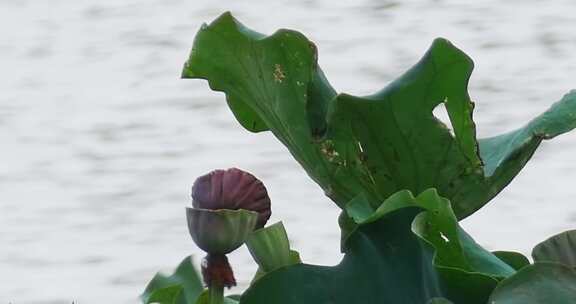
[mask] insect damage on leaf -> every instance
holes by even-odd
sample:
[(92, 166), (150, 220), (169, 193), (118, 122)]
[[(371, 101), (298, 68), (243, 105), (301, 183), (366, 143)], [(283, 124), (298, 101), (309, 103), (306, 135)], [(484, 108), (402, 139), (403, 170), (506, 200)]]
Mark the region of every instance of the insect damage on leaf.
[(280, 83), (282, 83), (286, 76), (284, 73), (280, 64), (275, 64), (274, 66), (274, 70), (273, 74), (275, 82)]

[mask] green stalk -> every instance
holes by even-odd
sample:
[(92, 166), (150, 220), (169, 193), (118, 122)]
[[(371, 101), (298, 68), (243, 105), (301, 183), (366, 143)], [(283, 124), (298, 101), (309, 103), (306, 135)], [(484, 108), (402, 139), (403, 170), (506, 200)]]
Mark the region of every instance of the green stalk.
[(208, 304), (223, 304), (224, 302), (224, 286), (221, 284), (214, 284), (214, 283), (208, 288), (209, 290), (209, 295)]

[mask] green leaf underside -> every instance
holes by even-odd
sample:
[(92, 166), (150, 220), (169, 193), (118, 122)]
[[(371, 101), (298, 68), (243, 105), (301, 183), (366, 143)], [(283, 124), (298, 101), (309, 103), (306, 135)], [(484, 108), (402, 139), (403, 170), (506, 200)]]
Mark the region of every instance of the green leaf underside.
[[(302, 263), (302, 261), (298, 252), (294, 250), (290, 250), (290, 259), (287, 263), (283, 263), (280, 267), (280, 265), (272, 270), (272, 271), (280, 268), (283, 267)], [(265, 268), (259, 266), (250, 284), (252, 284), (265, 275), (271, 271), (266, 271), (262, 270)]]
[(160, 289), (154, 292), (144, 303), (157, 303), (164, 304), (171, 303), (169, 304), (175, 303), (173, 304), (179, 303), (177, 304), (184, 303), (188, 303), (185, 298), (181, 293), (183, 291), (183, 287), (180, 285), (176, 285)]
[(573, 269), (561, 264), (545, 262), (538, 262), (534, 264), (523, 268), (513, 276), (501, 282), (493, 292), (488, 303), (493, 304), (566, 304), (576, 303), (576, 271)]
[[(197, 34), (191, 54), (183, 72), (183, 78), (203, 78), (208, 80), (212, 89), (225, 92), (230, 107), (241, 124), (250, 131), (271, 130), (309, 174), (341, 208), (358, 194), (363, 192), (375, 208), (390, 195), (406, 188), (417, 194), (428, 188), (436, 188), (440, 194), (450, 200), (457, 218), (464, 218), (480, 208), (507, 185), (531, 157), (541, 141), (573, 129), (576, 125), (576, 92), (571, 92), (549, 110), (522, 128), (506, 134), (476, 141), (474, 124), (472, 120), (473, 105), (467, 93), (468, 80), (474, 66), (471, 59), (445, 39), (436, 39), (424, 57), (411, 69), (378, 93), (364, 97), (335, 93), (317, 64), (316, 47), (305, 37), (296, 31), (280, 30), (268, 37), (247, 29), (227, 12), (209, 25), (204, 26)], [(431, 113), (442, 102), (446, 107), (454, 134)]]
[(516, 270), (519, 270), (524, 267), (530, 265), (530, 262), (527, 257), (526, 257), (522, 254), (517, 252), (507, 251), (494, 251), (493, 254)]
[(282, 222), (279, 222), (264, 228), (262, 228), (252, 233), (247, 239), (246, 244), (251, 255), (259, 266), (258, 270), (253, 280), (253, 283), (255, 281), (267, 273), (286, 266), (297, 264), (301, 262), (298, 252), (290, 249), (290, 245), (288, 237)]
[[(283, 268), (269, 273), (256, 282), (243, 296), (241, 303), (265, 303), (266, 298), (272, 303), (301, 303), (305, 298), (308, 303), (354, 303), (353, 297), (361, 297), (364, 303), (424, 303), (436, 296), (443, 296), (457, 303), (485, 303), (498, 281), (513, 274), (514, 270), (489, 252), (480, 247), (460, 228), (447, 200), (439, 197), (434, 190), (427, 190), (415, 198), (409, 191), (401, 191), (393, 195), (376, 210), (369, 211), (370, 205), (360, 199), (354, 199), (346, 209), (359, 224), (344, 242), (345, 257), (339, 265), (332, 267), (306, 265), (302, 264)], [(289, 283), (292, 288), (285, 288)]]
[(172, 275), (168, 276), (159, 273), (150, 281), (141, 297), (142, 303), (147, 304), (151, 303), (168, 304), (195, 304), (203, 289), (203, 286), (199, 275), (195, 269), (192, 262), (192, 258), (188, 256), (181, 262)]
[(556, 235), (537, 245), (532, 252), (532, 256), (536, 262), (556, 262), (576, 269), (576, 230), (571, 230)]
[[(196, 304), (211, 304), (209, 300), (209, 291), (210, 290), (206, 289), (200, 295), (195, 303)], [(223, 304), (237, 304), (240, 302), (236, 299), (234, 299), (234, 296), (226, 296), (228, 297), (224, 297)]]
[(444, 298), (434, 298), (427, 302), (427, 304), (452, 304), (452, 302)]

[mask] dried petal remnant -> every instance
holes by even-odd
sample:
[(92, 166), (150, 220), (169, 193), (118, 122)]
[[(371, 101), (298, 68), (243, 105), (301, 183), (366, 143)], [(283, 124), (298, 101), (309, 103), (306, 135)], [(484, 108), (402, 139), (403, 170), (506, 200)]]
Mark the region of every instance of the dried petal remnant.
[(232, 168), (227, 170), (215, 170), (198, 178), (193, 185), (192, 190), (193, 207), (198, 208), (215, 210), (220, 209), (229, 209), (234, 210), (243, 209), (258, 212), (257, 228), (263, 227), (271, 215), (270, 199), (263, 183), (251, 174), (236, 168)]
[(202, 267), (202, 273), (205, 283), (208, 287), (215, 286), (221, 286), (230, 288), (236, 285), (236, 281), (234, 275), (227, 258), (225, 255), (213, 255), (209, 254), (203, 262)]

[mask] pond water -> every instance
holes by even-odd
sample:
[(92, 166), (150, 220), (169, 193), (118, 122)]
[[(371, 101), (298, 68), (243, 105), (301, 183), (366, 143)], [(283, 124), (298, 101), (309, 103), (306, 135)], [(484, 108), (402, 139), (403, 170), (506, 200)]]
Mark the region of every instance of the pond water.
[[(365, 95), (381, 88), (417, 61), (435, 37), (444, 36), (471, 55), (477, 65), (470, 84), (470, 93), (476, 103), (475, 117), (479, 135), (483, 137), (518, 128), (576, 86), (576, 1), (463, 1), (321, 0), (264, 1), (166, 0), (50, 0), (0, 0), (0, 274), (0, 303), (135, 303), (148, 280), (160, 269), (169, 270), (188, 254), (201, 255), (186, 231), (184, 207), (189, 205), (189, 188), (195, 177), (215, 168), (239, 167), (253, 172), (265, 182), (273, 202), (273, 221), (284, 220), (293, 244), (307, 263), (335, 264), (340, 260), (337, 210), (271, 134), (251, 134), (240, 127), (227, 108), (222, 94), (211, 92), (203, 80), (179, 80), (181, 69), (199, 26), (229, 9), (245, 24), (266, 34), (283, 27), (303, 31), (319, 48), (320, 63), (333, 85), (340, 91)], [(576, 227), (575, 183), (576, 179), (576, 132), (543, 144), (528, 166), (497, 199), (462, 224), (482, 244), (491, 249), (518, 250), (528, 254), (534, 244), (555, 233)], [(240, 284), (234, 291), (243, 290), (255, 270), (245, 247), (230, 256)]]

